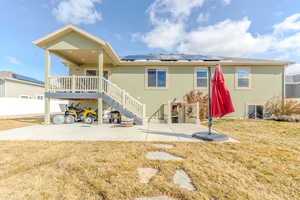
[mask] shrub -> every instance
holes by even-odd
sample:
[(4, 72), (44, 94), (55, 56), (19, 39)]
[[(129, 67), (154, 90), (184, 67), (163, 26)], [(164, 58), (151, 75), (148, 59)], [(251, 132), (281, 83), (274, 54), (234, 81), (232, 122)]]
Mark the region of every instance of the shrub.
[(272, 97), (265, 105), (265, 113), (269, 115), (278, 117), (281, 116), (287, 116), (296, 115), (300, 115), (300, 104), (299, 102), (295, 100), (285, 99), (283, 100), (279, 97)]
[(199, 111), (200, 109), (199, 118), (202, 119), (207, 119), (208, 115), (208, 96), (203, 94), (201, 91), (197, 90), (193, 90), (186, 94), (184, 98), (187, 103), (190, 104), (191, 104), (199, 102)]

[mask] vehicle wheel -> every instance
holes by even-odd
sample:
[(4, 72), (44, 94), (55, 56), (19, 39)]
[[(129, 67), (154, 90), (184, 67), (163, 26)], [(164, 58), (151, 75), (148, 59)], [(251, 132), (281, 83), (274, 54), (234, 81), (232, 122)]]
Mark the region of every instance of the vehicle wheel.
[(64, 115), (56, 115), (52, 118), (54, 119), (52, 120), (54, 124), (64, 124)]
[(75, 117), (71, 115), (66, 115), (68, 116), (65, 116), (64, 120), (66, 124), (73, 124), (75, 121)]
[(94, 122), (94, 117), (90, 116), (89, 116), (85, 118), (84, 121), (86, 124), (93, 124)]

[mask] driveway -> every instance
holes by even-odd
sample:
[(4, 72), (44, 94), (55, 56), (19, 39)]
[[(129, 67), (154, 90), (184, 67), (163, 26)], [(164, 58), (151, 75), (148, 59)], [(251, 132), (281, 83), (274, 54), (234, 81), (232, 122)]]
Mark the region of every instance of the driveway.
[(35, 125), (26, 127), (0, 131), (0, 140), (37, 140), (60, 141), (167, 141), (180, 142), (178, 141), (187, 142), (199, 142), (199, 139), (192, 138), (192, 134), (198, 132), (207, 130), (207, 128), (201, 125), (191, 124), (174, 124), (170, 125), (166, 124), (151, 123), (141, 126), (137, 126), (128, 128), (122, 127), (114, 127), (110, 124), (96, 125), (88, 125), (80, 123), (75, 124), (53, 125)]

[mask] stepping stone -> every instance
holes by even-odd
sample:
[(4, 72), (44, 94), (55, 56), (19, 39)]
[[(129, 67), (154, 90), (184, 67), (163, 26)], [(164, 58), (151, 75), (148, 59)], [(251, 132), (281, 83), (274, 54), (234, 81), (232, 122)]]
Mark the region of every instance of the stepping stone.
[(186, 189), (190, 191), (194, 191), (196, 190), (193, 184), (192, 185), (192, 181), (188, 174), (185, 171), (181, 169), (180, 170), (176, 170), (176, 172), (174, 176), (173, 177), (173, 183), (178, 185), (182, 188)]
[(138, 171), (140, 183), (146, 184), (149, 183), (150, 179), (157, 174), (158, 170), (153, 168), (138, 168)]
[(147, 197), (137, 198), (134, 200), (173, 200), (173, 199), (167, 196), (158, 196), (156, 197)]
[(174, 147), (174, 145), (166, 144), (153, 144), (154, 147), (162, 148), (166, 149), (170, 149)]
[(183, 160), (183, 158), (175, 156), (171, 154), (165, 152), (161, 152), (157, 151), (155, 152), (149, 152), (146, 154), (146, 158), (152, 160), (177, 160), (175, 161)]

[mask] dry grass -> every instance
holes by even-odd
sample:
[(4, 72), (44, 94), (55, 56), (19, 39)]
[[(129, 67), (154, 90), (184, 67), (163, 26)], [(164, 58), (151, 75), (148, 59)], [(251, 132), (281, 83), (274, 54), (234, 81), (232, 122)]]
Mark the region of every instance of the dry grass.
[[(149, 143), (118, 142), (12, 142), (0, 141), (0, 199), (106, 199), (110, 200), (131, 199), (138, 197), (165, 194), (177, 199), (214, 199), (300, 199), (300, 149), (299, 145), (300, 133), (300, 124), (266, 121), (247, 121), (225, 120), (215, 122), (214, 128), (227, 134), (241, 141), (240, 143), (227, 143), (223, 144), (207, 143), (172, 143), (176, 147), (166, 151), (185, 158), (187, 160), (170, 162), (162, 161), (153, 161), (145, 159), (145, 153), (149, 151), (160, 150)], [(176, 168), (183, 168), (190, 174), (197, 189), (195, 192), (189, 192), (172, 184), (171, 180)], [(148, 185), (138, 183), (137, 167), (153, 167), (159, 169), (158, 175), (152, 179)]]
[(35, 118), (21, 118), (17, 119), (0, 119), (0, 131), (3, 130), (11, 129), (34, 125), (35, 124), (42, 123), (43, 119)]

